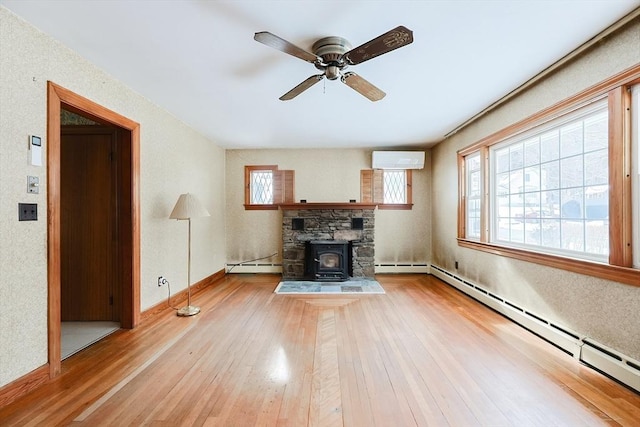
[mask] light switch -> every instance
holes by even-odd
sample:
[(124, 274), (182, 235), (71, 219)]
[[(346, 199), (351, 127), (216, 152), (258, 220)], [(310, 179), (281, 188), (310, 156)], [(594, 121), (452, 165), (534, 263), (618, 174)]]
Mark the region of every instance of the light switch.
[(27, 185), (27, 193), (35, 194), (39, 194), (39, 177), (33, 176), (28, 176)]

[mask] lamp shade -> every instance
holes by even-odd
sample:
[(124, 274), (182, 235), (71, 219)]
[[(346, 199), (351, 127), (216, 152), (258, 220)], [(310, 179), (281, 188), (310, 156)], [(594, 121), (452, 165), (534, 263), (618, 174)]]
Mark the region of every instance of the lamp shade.
[(185, 220), (198, 217), (205, 217), (210, 216), (209, 212), (206, 209), (193, 194), (185, 193), (186, 194), (181, 194), (169, 217), (171, 219)]

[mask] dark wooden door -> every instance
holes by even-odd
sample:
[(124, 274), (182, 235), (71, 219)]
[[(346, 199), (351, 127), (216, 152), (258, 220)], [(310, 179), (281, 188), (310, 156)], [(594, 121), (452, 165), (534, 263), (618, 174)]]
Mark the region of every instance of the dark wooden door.
[(116, 204), (117, 174), (115, 158), (117, 129), (99, 126), (64, 126), (61, 130), (61, 320), (66, 321), (93, 321), (100, 320), (119, 321), (120, 312), (119, 305), (120, 301), (119, 288), (115, 283), (117, 276), (117, 208)]

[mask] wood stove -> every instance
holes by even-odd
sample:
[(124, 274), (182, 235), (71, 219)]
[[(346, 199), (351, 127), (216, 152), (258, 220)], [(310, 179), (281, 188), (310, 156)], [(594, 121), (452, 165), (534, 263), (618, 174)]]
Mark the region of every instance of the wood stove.
[(345, 240), (313, 240), (306, 242), (305, 253), (305, 275), (309, 280), (322, 281), (341, 281), (348, 280), (351, 274), (351, 266), (352, 262), (351, 257), (350, 242)]

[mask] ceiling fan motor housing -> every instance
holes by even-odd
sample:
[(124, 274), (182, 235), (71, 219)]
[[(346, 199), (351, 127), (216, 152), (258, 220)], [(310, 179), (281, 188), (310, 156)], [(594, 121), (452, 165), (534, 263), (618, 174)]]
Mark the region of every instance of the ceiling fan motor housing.
[(330, 80), (336, 80), (340, 75), (341, 70), (347, 67), (347, 65), (343, 58), (344, 53), (350, 51), (352, 47), (350, 43), (344, 38), (336, 36), (331, 36), (320, 39), (313, 44), (312, 49), (313, 53), (323, 59), (321, 64), (315, 64), (318, 69), (325, 71), (325, 76)]

